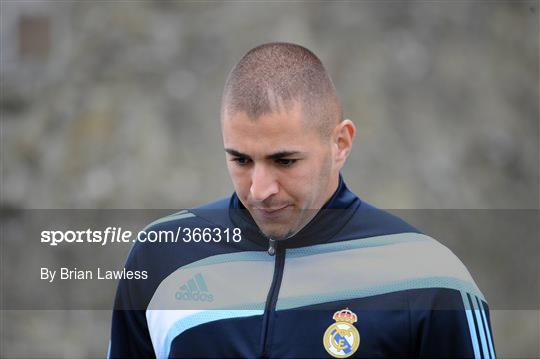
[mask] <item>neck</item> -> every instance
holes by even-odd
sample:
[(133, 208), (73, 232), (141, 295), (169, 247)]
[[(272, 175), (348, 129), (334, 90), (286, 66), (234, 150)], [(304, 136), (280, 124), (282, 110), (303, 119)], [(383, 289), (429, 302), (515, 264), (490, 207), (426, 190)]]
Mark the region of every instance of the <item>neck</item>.
[(339, 173), (338, 173), (329, 180), (328, 188), (324, 197), (323, 196), (324, 200), (319, 205), (317, 208), (320, 210), (325, 207), (336, 192), (338, 189), (340, 180)]

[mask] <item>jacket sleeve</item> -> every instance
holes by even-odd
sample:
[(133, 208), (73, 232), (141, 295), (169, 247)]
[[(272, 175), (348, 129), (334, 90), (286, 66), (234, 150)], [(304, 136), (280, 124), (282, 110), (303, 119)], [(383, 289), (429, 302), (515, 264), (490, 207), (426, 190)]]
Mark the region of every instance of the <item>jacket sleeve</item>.
[(476, 295), (462, 291), (441, 288), (427, 295), (411, 299), (411, 324), (412, 338), (414, 338), (413, 349), (416, 357), (443, 357), (466, 358), (495, 358), (496, 355), (493, 340), (488, 306), (486, 302)]
[[(111, 334), (108, 354), (108, 358), (154, 358), (155, 356), (147, 324), (146, 315), (146, 302), (143, 285), (145, 281), (121, 279), (118, 285), (112, 316)], [(137, 249), (135, 246), (129, 255), (125, 266), (126, 270), (140, 270), (137, 259)]]

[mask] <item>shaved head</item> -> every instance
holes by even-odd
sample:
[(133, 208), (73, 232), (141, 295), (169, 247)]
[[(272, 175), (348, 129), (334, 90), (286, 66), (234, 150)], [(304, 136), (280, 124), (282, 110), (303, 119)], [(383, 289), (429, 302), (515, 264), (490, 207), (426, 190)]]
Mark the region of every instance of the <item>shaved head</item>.
[(245, 113), (254, 121), (262, 115), (275, 112), (289, 111), (295, 102), (301, 105), (304, 119), (308, 126), (313, 126), (325, 137), (329, 137), (332, 130), (343, 118), (341, 106), (331, 79), (321, 62), (310, 50), (295, 44), (275, 42), (261, 45), (252, 49), (244, 55), (228, 76), (222, 97), (222, 120), (241, 112)]

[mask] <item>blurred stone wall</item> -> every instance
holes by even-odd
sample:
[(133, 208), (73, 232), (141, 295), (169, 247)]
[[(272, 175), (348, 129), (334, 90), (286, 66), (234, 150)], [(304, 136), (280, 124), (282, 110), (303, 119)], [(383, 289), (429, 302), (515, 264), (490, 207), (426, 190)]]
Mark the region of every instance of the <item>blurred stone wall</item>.
[[(220, 95), (228, 71), (248, 49), (268, 41), (287, 41), (301, 44), (316, 52), (331, 73), (348, 117), (354, 121), (359, 133), (344, 173), (348, 185), (364, 199), (382, 208), (453, 209), (533, 209), (539, 205), (539, 111), (538, 102), (539, 10), (538, 1), (312, 2), (54, 1), (1, 1), (1, 203), (7, 208), (187, 208), (232, 193), (232, 184), (227, 176), (219, 126)], [(87, 323), (98, 330), (88, 330), (78, 346), (70, 344), (74, 332), (55, 348), (46, 349), (49, 356), (103, 357), (111, 313), (97, 312), (35, 313), (29, 337), (42, 338), (44, 328), (54, 331), (66, 323)], [(518, 329), (502, 319), (494, 324), (500, 355), (538, 357), (538, 319), (516, 342), (506, 337)], [(25, 341), (12, 336), (11, 352), (40, 357), (25, 346)], [(497, 294), (496, 280), (487, 290)], [(515, 310), (499, 317), (515, 317)], [(537, 252), (525, 260), (538, 260)], [(20, 312), (8, 314), (16, 320)], [(531, 317), (522, 311), (520, 317)]]
[[(246, 50), (265, 41), (294, 41), (314, 50), (328, 67), (343, 102), (346, 115), (355, 121), (359, 134), (345, 174), (351, 187), (364, 198), (384, 208), (538, 208), (538, 10), (536, 2), (344, 2), (330, 3), (236, 2), (214, 3), (146, 1), (78, 2), (2, 1), (2, 86), (3, 202), (9, 206), (31, 208), (179, 208), (192, 206), (232, 192), (224, 165), (218, 120), (220, 94), (227, 73)], [(21, 18), (42, 17), (49, 21), (50, 48), (47, 57), (35, 58), (19, 55)]]

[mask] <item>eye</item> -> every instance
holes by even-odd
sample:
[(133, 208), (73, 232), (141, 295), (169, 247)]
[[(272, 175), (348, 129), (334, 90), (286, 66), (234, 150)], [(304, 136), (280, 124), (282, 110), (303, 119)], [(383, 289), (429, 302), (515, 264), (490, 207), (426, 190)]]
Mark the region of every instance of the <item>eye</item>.
[(277, 159), (276, 162), (277, 163), (282, 166), (287, 167), (288, 167), (294, 164), (298, 160), (294, 159)]
[(248, 158), (244, 157), (236, 157), (231, 160), (239, 165), (243, 166), (248, 164), (252, 161)]

